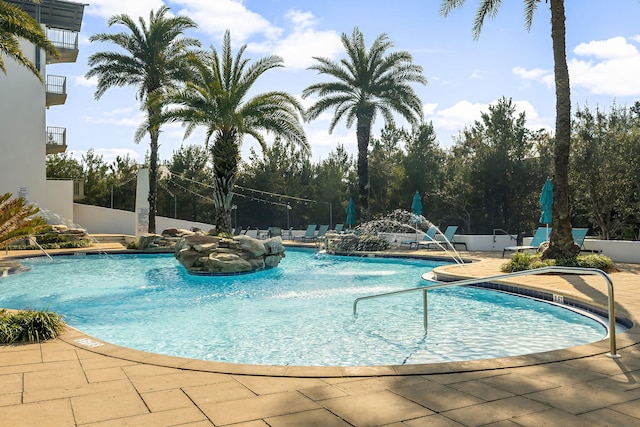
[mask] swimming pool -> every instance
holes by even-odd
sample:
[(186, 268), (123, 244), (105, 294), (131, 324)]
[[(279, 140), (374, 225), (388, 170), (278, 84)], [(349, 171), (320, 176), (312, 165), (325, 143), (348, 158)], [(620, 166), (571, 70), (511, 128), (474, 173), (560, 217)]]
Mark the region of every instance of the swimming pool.
[(589, 317), (553, 305), (494, 291), (475, 288), (450, 287), (429, 292), (429, 332), (425, 335), (422, 323), (422, 299), (414, 293), (363, 302), (358, 309), (358, 318), (353, 318), (352, 305), (356, 297), (429, 284), (421, 279), (422, 273), (445, 263), (420, 260), (338, 257), (301, 249), (288, 248), (286, 257), (277, 268), (249, 275), (218, 277), (190, 276), (171, 255), (101, 255), (56, 257), (52, 262), (43, 258), (25, 259), (24, 264), (32, 267), (31, 271), (1, 279), (0, 308), (49, 308), (64, 315), (67, 323), (104, 341), (145, 351), (206, 360), (269, 365), (336, 366), (393, 365), (494, 358), (558, 349), (598, 341), (606, 336), (606, 327)]

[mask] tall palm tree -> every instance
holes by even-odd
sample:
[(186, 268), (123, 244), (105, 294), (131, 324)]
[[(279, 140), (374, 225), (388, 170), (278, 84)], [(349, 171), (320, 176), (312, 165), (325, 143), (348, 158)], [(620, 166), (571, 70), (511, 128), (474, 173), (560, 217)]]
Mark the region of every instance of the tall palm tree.
[[(159, 123), (153, 118), (160, 115), (162, 111), (158, 105), (147, 101), (150, 96), (176, 86), (189, 78), (189, 69), (186, 59), (190, 47), (200, 46), (200, 42), (194, 38), (182, 37), (185, 30), (197, 27), (195, 22), (187, 16), (166, 17), (169, 7), (163, 6), (156, 11), (150, 11), (148, 26), (143, 17), (139, 17), (139, 25), (126, 14), (113, 15), (108, 21), (109, 27), (116, 24), (125, 26), (128, 31), (115, 34), (101, 33), (92, 36), (89, 41), (110, 42), (123, 49), (125, 53), (110, 51), (95, 53), (89, 57), (88, 64), (91, 68), (86, 74), (87, 77), (99, 77), (95, 97), (98, 100), (110, 87), (137, 86), (137, 97), (142, 103), (141, 107), (146, 113), (146, 123)], [(149, 204), (149, 222), (148, 231), (152, 233), (156, 231), (155, 216), (157, 208), (157, 176), (159, 125), (150, 125), (135, 135), (138, 143), (146, 132), (150, 135), (149, 181), (150, 189), (148, 198)]]
[[(224, 36), (221, 54), (214, 48), (210, 52), (190, 55), (190, 61), (195, 73), (184, 89), (172, 91), (161, 101), (176, 106), (163, 114), (164, 121), (181, 121), (186, 125), (185, 138), (189, 136), (197, 126), (206, 127), (205, 144), (211, 151), (214, 168), (214, 198), (216, 231), (231, 232), (231, 204), (240, 158), (240, 147), (245, 134), (255, 138), (262, 147), (266, 148), (266, 142), (262, 133), (266, 131), (301, 146), (305, 153), (310, 153), (310, 148), (301, 124), (302, 106), (293, 96), (281, 91), (264, 92), (247, 99), (248, 94), (258, 78), (270, 69), (283, 67), (283, 60), (277, 56), (266, 56), (249, 65), (249, 59), (242, 58), (247, 45), (242, 46), (233, 58), (229, 30)], [(213, 145), (209, 143), (213, 136)]]
[(25, 56), (20, 48), (20, 39), (26, 40), (39, 48), (44, 50), (46, 54), (58, 58), (58, 53), (55, 47), (48, 39), (44, 30), (38, 21), (18, 7), (10, 4), (4, 1), (0, 0), (0, 69), (6, 75), (6, 69), (3, 56), (7, 56), (28, 69), (41, 81), (43, 81), (41, 74), (34, 64)]
[(334, 113), (329, 129), (330, 134), (343, 117), (348, 128), (355, 122), (358, 146), (358, 159), (357, 164), (361, 218), (365, 219), (369, 218), (368, 151), (372, 126), (378, 113), (382, 115), (387, 124), (394, 125), (394, 114), (398, 114), (415, 126), (422, 122), (422, 104), (409, 83), (427, 84), (427, 80), (422, 74), (422, 67), (413, 64), (411, 54), (405, 51), (387, 52), (393, 45), (386, 34), (379, 35), (367, 51), (363, 34), (356, 26), (350, 37), (344, 32), (340, 38), (348, 56), (338, 63), (327, 58), (313, 57), (318, 63), (308, 68), (332, 77), (332, 81), (313, 84), (303, 91), (303, 98), (316, 94), (320, 98), (307, 110), (307, 120), (313, 120), (326, 110), (333, 109)]
[[(549, 247), (543, 254), (544, 258), (550, 259), (569, 258), (578, 254), (579, 250), (573, 239), (571, 231), (571, 212), (569, 198), (569, 160), (571, 140), (571, 105), (569, 76), (566, 58), (566, 34), (564, 0), (548, 0), (551, 13), (551, 33), (554, 64), (554, 73), (556, 92), (556, 114), (554, 176), (554, 198), (552, 212), (552, 230)], [(473, 32), (474, 38), (478, 39), (486, 17), (495, 15), (501, 4), (501, 0), (481, 0), (473, 25)], [(533, 20), (533, 16), (540, 0), (524, 0), (526, 29), (530, 29)], [(441, 7), (441, 12), (445, 17), (454, 9), (462, 6), (466, 0), (443, 0)]]

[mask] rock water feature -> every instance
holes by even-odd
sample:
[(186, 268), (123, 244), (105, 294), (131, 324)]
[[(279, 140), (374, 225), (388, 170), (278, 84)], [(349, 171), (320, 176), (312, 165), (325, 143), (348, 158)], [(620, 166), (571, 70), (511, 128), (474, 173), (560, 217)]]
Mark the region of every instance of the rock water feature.
[[(396, 209), (387, 216), (364, 223), (356, 227), (352, 233), (327, 235), (325, 239), (325, 247), (328, 252), (335, 252), (378, 251), (388, 249), (396, 237), (383, 237), (398, 235), (415, 234), (415, 240), (420, 240), (426, 231), (434, 225), (424, 217), (401, 209)], [(448, 253), (457, 264), (465, 264), (457, 251), (446, 239), (443, 233), (436, 226), (437, 234), (442, 238), (437, 241), (440, 249)]]
[(223, 274), (233, 274), (248, 273), (262, 270), (266, 268), (276, 267), (285, 255), (285, 250), (280, 237), (275, 237), (265, 240), (260, 240), (244, 235), (236, 236), (232, 238), (193, 234), (182, 238), (176, 242), (174, 254), (180, 263), (192, 274)]

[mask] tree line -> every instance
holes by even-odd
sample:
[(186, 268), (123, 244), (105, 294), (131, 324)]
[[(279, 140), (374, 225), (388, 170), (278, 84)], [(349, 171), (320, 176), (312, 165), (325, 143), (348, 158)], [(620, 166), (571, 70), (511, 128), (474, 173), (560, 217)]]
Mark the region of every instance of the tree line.
[[(553, 152), (555, 142), (550, 132), (543, 130), (533, 131), (526, 128), (526, 113), (517, 113), (512, 99), (502, 98), (481, 114), (481, 118), (458, 133), (451, 148), (441, 148), (431, 122), (409, 130), (389, 125), (373, 135), (368, 152), (370, 209), (373, 217), (383, 216), (396, 209), (410, 210), (413, 195), (417, 190), (422, 198), (424, 217), (441, 227), (458, 224), (462, 233), (479, 234), (531, 232), (539, 226), (539, 195), (546, 178), (553, 177)], [(345, 223), (347, 201), (359, 195), (356, 159), (340, 144), (324, 159), (313, 163), (309, 154), (292, 142), (277, 139), (259, 153), (252, 149), (249, 158), (240, 162), (231, 214), (233, 226), (261, 228), (271, 226), (304, 228), (309, 224)], [(608, 111), (579, 107), (573, 118), (571, 164), (569, 176), (571, 201), (573, 206), (571, 222), (574, 227), (588, 227), (591, 234), (607, 239), (638, 239), (640, 225), (640, 102), (630, 107), (614, 105)], [(214, 172), (208, 151), (201, 145), (182, 145), (161, 167), (158, 190), (158, 214), (212, 224), (215, 215), (212, 182)], [(137, 164), (130, 157), (118, 158), (110, 164), (90, 150), (79, 161), (64, 153), (48, 157), (47, 176), (51, 178), (75, 178), (85, 180), (85, 203), (134, 211)]]

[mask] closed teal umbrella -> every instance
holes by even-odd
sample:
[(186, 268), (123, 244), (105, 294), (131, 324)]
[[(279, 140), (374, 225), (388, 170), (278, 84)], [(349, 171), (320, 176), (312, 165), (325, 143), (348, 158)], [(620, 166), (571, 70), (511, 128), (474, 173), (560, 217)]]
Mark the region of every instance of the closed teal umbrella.
[(422, 215), (422, 204), (420, 195), (418, 191), (416, 191), (414, 195), (411, 207), (412, 213), (419, 216)]
[(356, 222), (356, 211), (354, 203), (352, 198), (350, 198), (346, 209), (346, 223), (349, 227), (350, 229)]
[[(553, 190), (553, 185), (551, 179), (547, 179), (542, 189), (539, 201), (541, 212), (539, 223), (547, 225), (547, 230), (549, 225), (552, 221)], [(548, 232), (547, 235), (548, 238)]]

